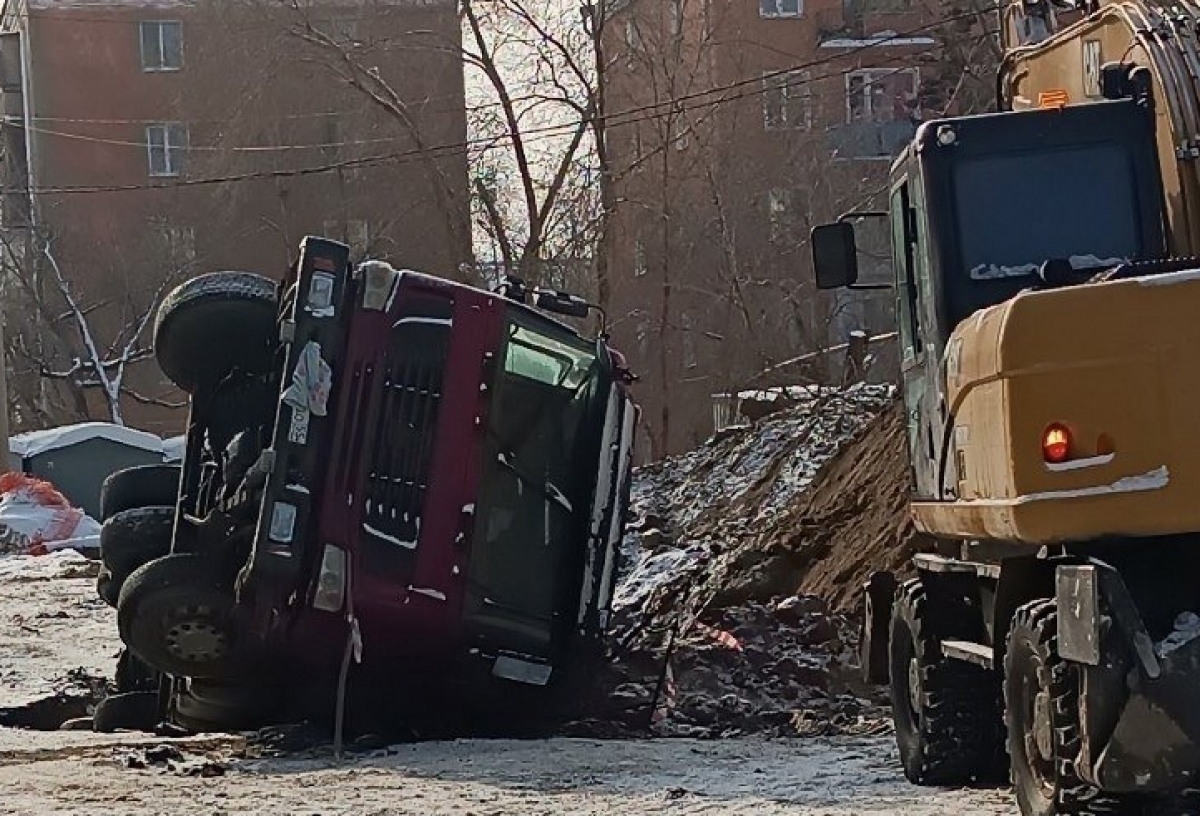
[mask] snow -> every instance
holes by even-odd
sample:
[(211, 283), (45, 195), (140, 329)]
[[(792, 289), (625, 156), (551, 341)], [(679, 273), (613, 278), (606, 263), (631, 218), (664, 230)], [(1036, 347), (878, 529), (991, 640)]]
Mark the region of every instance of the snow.
[(1083, 469), (1100, 466), (1111, 462), (1115, 459), (1115, 454), (1110, 453), (1101, 455), (1058, 463), (1048, 462), (1045, 466), (1052, 471), (1067, 471)]
[(96, 595), (95, 580), (98, 564), (88, 560), (72, 550), (62, 550), (39, 556), (0, 556), (0, 709), (24, 705), (52, 696), (62, 688), (69, 671), (82, 669), (91, 674), (111, 675), (120, 646), (114, 612)]
[(443, 592), (433, 589), (416, 587), (409, 585), (408, 591), (438, 600), (443, 602), (447, 600), (447, 596)]
[(970, 270), (970, 277), (975, 280), (990, 280), (1036, 274), (1041, 264), (1031, 263), (1011, 266), (992, 264), (981, 264), (974, 267)]
[(463, 741), (399, 745), (337, 761), (325, 750), (292, 757), (236, 758), (240, 752), (255, 752), (243, 736), (173, 741), (187, 758), (208, 758), (226, 771), (211, 779), (190, 778), (164, 767), (137, 771), (126, 768), (123, 758), (159, 744), (142, 736), (109, 737), (67, 732), (41, 735), (35, 740), (4, 739), (0, 779), (6, 812), (43, 816), (50, 814), (143, 816), (171, 813), (350, 816), (354, 814), (531, 816), (552, 813), (564, 816), (661, 816), (885, 816), (956, 816), (963, 813), (991, 816), (1014, 813), (1012, 797), (1003, 790), (917, 788), (902, 780), (892, 741), (884, 738), (781, 740), (756, 739), (607, 741), (582, 739)]
[(106, 422), (88, 422), (21, 434), (12, 437), (9, 441), (10, 452), (23, 458), (30, 458), (52, 451), (96, 439), (102, 439), (162, 455), (165, 450), (163, 439), (149, 433)]
[(1189, 610), (1178, 615), (1174, 623), (1173, 631), (1155, 646), (1156, 653), (1161, 659), (1166, 656), (1200, 637), (1200, 616)]
[(1168, 286), (1200, 279), (1200, 270), (1187, 270), (1185, 271), (1138, 277), (1134, 279), (1142, 286), (1154, 287), (1161, 286)]
[(845, 48), (863, 48), (884, 46), (889, 47), (928, 46), (936, 44), (935, 39), (928, 37), (908, 37), (900, 36), (894, 31), (885, 31), (863, 38), (835, 38), (822, 41), (819, 47), (832, 49)]
[(402, 318), (394, 323), (393, 329), (402, 325), (417, 324), (452, 326), (454, 321), (450, 318), (438, 318), (413, 316)]
[(177, 462), (181, 462), (186, 451), (187, 439), (185, 435), (172, 437), (162, 440), (163, 456), (165, 461), (169, 463)]
[(417, 541), (406, 541), (394, 536), (385, 533), (365, 523), (364, 522), (363, 528), (368, 534), (388, 542), (407, 549), (416, 549), (417, 545)]
[(1050, 491), (1025, 495), (1018, 498), (1015, 502), (1022, 503), (1040, 501), (1148, 491), (1165, 488), (1169, 483), (1169, 471), (1166, 465), (1143, 474), (1124, 477), (1110, 484), (1070, 490)]
[[(813, 480), (822, 466), (895, 396), (894, 386), (859, 384), (844, 390), (830, 387), (803, 386), (742, 392), (748, 394), (787, 394), (791, 409), (762, 418), (752, 431), (739, 430), (730, 438), (717, 437), (689, 453), (636, 470), (631, 491), (631, 519), (662, 518), (678, 545), (658, 554), (644, 552), (636, 531), (627, 531), (622, 548), (622, 568), (612, 610), (635, 608), (657, 589), (701, 569), (708, 558), (794, 504)], [(691, 527), (725, 509), (725, 534), (718, 538), (706, 533), (694, 533)], [(761, 485), (767, 472), (775, 474), (769, 488), (762, 492)]]

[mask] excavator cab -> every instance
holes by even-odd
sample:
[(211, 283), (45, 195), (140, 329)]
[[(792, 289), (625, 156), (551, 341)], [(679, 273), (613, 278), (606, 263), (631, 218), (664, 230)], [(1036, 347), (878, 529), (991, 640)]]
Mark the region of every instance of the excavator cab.
[(853, 223), (869, 217), (886, 217), (890, 227), (904, 397), (907, 403), (914, 495), (920, 499), (944, 498), (943, 484), (954, 484), (953, 462), (938, 463), (945, 422), (943, 362), (949, 338), (956, 327), (980, 309), (1006, 301), (1023, 291), (1083, 282), (1098, 273), (1129, 261), (1161, 257), (1164, 252), (1163, 196), (1156, 155), (1153, 108), (1146, 97), (936, 120), (924, 123), (891, 167), (887, 213), (851, 213), (813, 230), (811, 244), (818, 288), (857, 287), (857, 256)]
[(955, 785), (997, 777), (1007, 763), (1023, 816), (1139, 812), (1143, 798), (1160, 812), (1198, 812), (1191, 791), (1200, 772), (1200, 627), (1194, 625), (1200, 589), (1199, 429), (1193, 419), (1200, 404), (1200, 259), (1168, 257), (1180, 245), (1165, 216), (1188, 213), (1178, 189), (1162, 176), (1186, 155), (1161, 127), (1142, 69), (1118, 66), (1105, 74), (1144, 91), (1070, 106), (1066, 94), (1045, 92), (1038, 108), (927, 122), (891, 167), (887, 212), (850, 214), (813, 232), (811, 242), (818, 287), (858, 287), (854, 223), (873, 214), (890, 224), (903, 394), (907, 411), (913, 522), (935, 545), (913, 557), (911, 578), (876, 572), (864, 588), (860, 655), (866, 680), (889, 683), (898, 750), (907, 779), (921, 785)]

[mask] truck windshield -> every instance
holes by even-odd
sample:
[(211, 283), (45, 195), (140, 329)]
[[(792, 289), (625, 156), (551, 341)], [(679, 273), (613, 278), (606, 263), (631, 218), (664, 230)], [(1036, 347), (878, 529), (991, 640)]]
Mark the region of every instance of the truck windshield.
[(599, 448), (598, 408), (604, 398), (602, 368), (589, 344), (563, 332), (562, 336), (523, 315), (509, 322), (501, 358), (493, 380), (471, 568), (473, 584), (485, 589), (493, 614), (524, 621), (522, 629), (530, 634), (533, 620), (548, 625), (563, 585), (559, 576), (569, 573), (585, 531)]
[(957, 227), (963, 265), (975, 282), (1035, 275), (1044, 260), (1068, 258), (1077, 269), (1117, 262), (1139, 256), (1142, 242), (1136, 184), (1130, 156), (1122, 144), (1104, 143), (964, 159), (955, 164), (953, 186), (958, 216)]

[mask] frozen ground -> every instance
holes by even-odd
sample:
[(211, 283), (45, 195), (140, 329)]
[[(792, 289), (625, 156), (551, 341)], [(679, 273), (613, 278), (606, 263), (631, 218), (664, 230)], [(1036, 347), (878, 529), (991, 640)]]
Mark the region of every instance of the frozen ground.
[[(285, 814), (291, 816), (350, 814), (419, 814), (423, 816), (629, 816), (633, 814), (730, 814), (830, 816), (905, 814), (912, 816), (1014, 813), (1008, 792), (918, 789), (902, 782), (889, 738), (846, 738), (613, 741), (562, 739), (547, 741), (468, 741), (403, 745), (335, 761), (327, 751), (272, 757), (239, 736), (202, 737), (169, 742), (146, 735), (0, 729), (0, 815), (140, 816), (154, 814)], [(77, 684), (71, 674), (111, 673), (117, 644), (111, 611), (94, 599), (92, 565), (70, 552), (39, 557), (0, 557), (0, 709), (32, 703)]]
[(69, 550), (41, 556), (0, 556), (0, 709), (25, 705), (79, 685), (70, 675), (111, 675), (119, 645), (114, 612), (100, 600), (95, 591), (96, 564)]
[[(890, 742), (884, 739), (692, 741), (688, 740), (500, 742), (469, 741), (401, 746), (339, 763), (328, 757), (281, 759), (232, 759), (243, 750), (237, 739), (177, 744), (184, 761), (130, 769), (129, 756), (141, 758), (158, 743), (125, 739), (122, 745), (76, 733), (30, 742), (0, 730), (0, 814), (96, 816), (158, 814), (314, 814), (419, 814), (423, 816), (512, 816), (669, 814), (730, 814), (832, 816), (859, 814), (908, 814), (912, 816), (1012, 814), (1014, 810), (1007, 792), (917, 789), (898, 781)], [(203, 767), (212, 777), (188, 776)]]

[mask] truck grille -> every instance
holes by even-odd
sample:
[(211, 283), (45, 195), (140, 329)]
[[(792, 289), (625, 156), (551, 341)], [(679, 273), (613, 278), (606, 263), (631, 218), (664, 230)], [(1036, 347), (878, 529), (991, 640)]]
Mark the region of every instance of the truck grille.
[[(376, 408), (364, 439), (367, 468), (363, 497), (363, 525), (368, 552), (415, 552), (420, 538), (422, 512), (433, 451), (451, 330), (452, 302), (425, 297), (404, 304), (392, 332), (390, 345), (382, 355), (374, 382)], [(384, 558), (393, 563), (395, 556)]]

